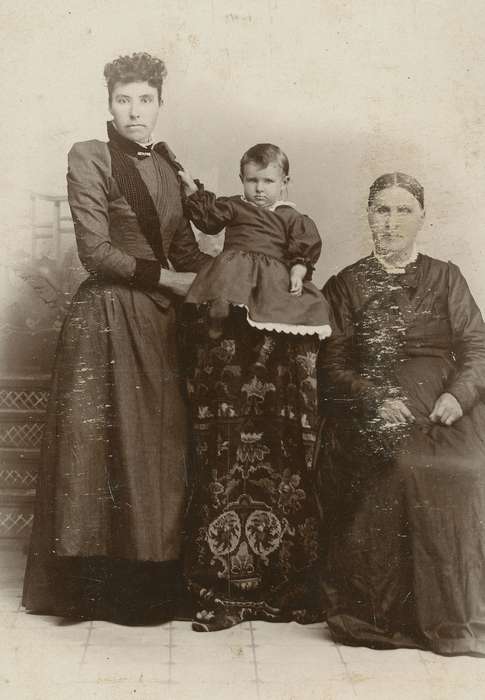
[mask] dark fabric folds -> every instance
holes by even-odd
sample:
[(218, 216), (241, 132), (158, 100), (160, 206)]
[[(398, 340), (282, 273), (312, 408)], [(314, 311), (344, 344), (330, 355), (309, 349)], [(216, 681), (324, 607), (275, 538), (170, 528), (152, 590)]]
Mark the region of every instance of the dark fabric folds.
[(159, 283), (162, 266), (159, 262), (155, 261), (147, 260), (136, 258), (136, 265), (133, 280), (138, 286), (147, 288), (156, 287)]
[[(456, 266), (422, 255), (401, 275), (386, 273), (372, 257), (362, 259), (330, 280), (325, 287), (335, 318), (335, 333), (323, 344), (320, 356), (321, 403), (326, 413), (318, 459), (320, 487), (328, 532), (328, 554), (325, 579), (329, 628), (336, 641), (379, 647), (418, 647), (445, 654), (485, 652), (485, 405), (482, 399), (485, 386), (485, 325), (464, 279)], [(445, 392), (455, 393), (465, 414), (450, 427), (430, 422), (429, 416), (438, 397)], [(375, 410), (382, 399), (400, 397), (412, 411), (416, 422), (402, 426), (389, 426)]]
[[(188, 221), (184, 218), (173, 156), (163, 144), (148, 157), (139, 160), (98, 140), (75, 144), (69, 155), (68, 190), (80, 259), (91, 274), (76, 293), (60, 333), (53, 374), (50, 402), (37, 490), (36, 510), (24, 586), (23, 604), (31, 611), (87, 618), (111, 619), (131, 624), (169, 619), (180, 613), (182, 590), (180, 555), (187, 476), (187, 418), (183, 384), (179, 375), (176, 338), (176, 314), (171, 295), (158, 287), (161, 268), (169, 257), (175, 269), (196, 271), (208, 258), (200, 252)], [(128, 182), (137, 201), (129, 202)], [(148, 237), (145, 224), (151, 224)]]
[[(322, 294), (310, 281), (313, 265), (318, 259), (321, 249), (321, 239), (313, 221), (290, 206), (282, 204), (273, 210), (258, 207), (236, 196), (216, 198), (213, 193), (200, 189), (185, 200), (185, 207), (191, 219), (199, 229), (208, 234), (215, 234), (226, 228), (223, 252), (201, 269), (186, 298), (186, 302), (195, 304), (210, 303), (219, 299), (234, 305), (246, 306), (249, 321), (261, 324), (278, 324), (282, 326), (307, 326), (306, 332), (330, 332), (328, 306)], [(298, 261), (308, 268), (301, 296), (290, 295), (289, 268)], [(294, 327), (286, 332), (298, 332)]]
[(70, 571), (69, 563), (81, 558), (153, 562), (172, 562), (179, 559), (185, 506), (187, 447), (185, 406), (177, 362), (175, 336), (175, 310), (162, 310), (139, 289), (87, 280), (75, 296), (61, 333), (55, 368), (39, 479), (35, 519), (24, 591), (24, 604), (28, 609), (62, 613), (65, 586), (70, 587), (69, 579), (76, 576), (76, 566)]
[(111, 157), (112, 174), (122, 194), (135, 214), (142, 233), (151, 247), (155, 257), (163, 267), (168, 267), (167, 261), (164, 254), (162, 240), (160, 234), (160, 221), (153, 200), (143, 179), (134, 161), (111, 141), (108, 144)]

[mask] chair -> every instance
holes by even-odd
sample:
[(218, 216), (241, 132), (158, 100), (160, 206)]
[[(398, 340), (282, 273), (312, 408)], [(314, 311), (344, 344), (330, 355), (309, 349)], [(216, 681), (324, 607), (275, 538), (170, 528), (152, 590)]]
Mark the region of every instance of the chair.
[[(67, 197), (64, 195), (54, 195), (31, 192), (31, 216), (32, 238), (32, 261), (39, 258), (38, 245), (39, 241), (52, 240), (53, 245), (52, 250), (52, 256), (58, 264), (61, 259), (61, 239), (63, 234), (73, 234), (73, 226), (71, 217), (69, 213), (65, 213), (67, 208)], [(50, 220), (39, 221), (41, 210), (41, 206), (44, 210), (44, 217), (46, 210), (46, 204), (50, 206)]]

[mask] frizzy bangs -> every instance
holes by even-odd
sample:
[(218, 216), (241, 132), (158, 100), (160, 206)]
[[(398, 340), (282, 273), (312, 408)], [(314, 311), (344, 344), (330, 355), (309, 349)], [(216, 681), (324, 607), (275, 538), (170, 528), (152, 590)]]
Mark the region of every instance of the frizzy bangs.
[(132, 82), (146, 82), (151, 86), (157, 89), (159, 100), (161, 100), (161, 95), (163, 82), (167, 75), (167, 70), (164, 61), (145, 52), (136, 52), (131, 55), (121, 56), (105, 65), (104, 72), (110, 101), (115, 85), (119, 83), (124, 84)]

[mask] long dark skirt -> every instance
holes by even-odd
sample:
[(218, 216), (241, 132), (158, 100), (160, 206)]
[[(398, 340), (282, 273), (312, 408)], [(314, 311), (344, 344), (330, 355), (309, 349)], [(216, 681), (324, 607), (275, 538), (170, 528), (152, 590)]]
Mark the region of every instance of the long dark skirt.
[(150, 609), (167, 615), (182, 581), (178, 571), (186, 493), (187, 414), (177, 363), (175, 312), (172, 308), (160, 308), (143, 292), (124, 285), (104, 284), (90, 280), (81, 285), (61, 331), (53, 377), (41, 468), (38, 482), (36, 512), (24, 588), (24, 604), (29, 610), (88, 617), (132, 617), (136, 623)]
[(485, 653), (485, 405), (480, 403), (450, 427), (432, 424), (428, 417), (435, 400), (444, 390), (449, 368), (444, 360), (437, 358), (416, 358), (403, 364), (400, 378), (417, 423), (409, 429), (386, 428), (375, 434), (365, 420), (353, 420), (345, 416), (327, 419), (323, 426), (320, 464), (326, 519), (330, 534), (325, 590), (329, 600), (328, 623), (333, 639), (342, 643), (375, 647), (416, 647), (446, 654), (463, 653)]
[(318, 342), (315, 338), (262, 332), (248, 326), (243, 310), (233, 308), (220, 340), (209, 340), (203, 315), (189, 325), (185, 345), (189, 392), (195, 439), (195, 467), (192, 475), (187, 525), (186, 574), (195, 602), (194, 630), (206, 631), (228, 627), (244, 620), (297, 621), (304, 623), (320, 620), (322, 615), (318, 582), (320, 523), (314, 488), (313, 457), (316, 421), (316, 357)]

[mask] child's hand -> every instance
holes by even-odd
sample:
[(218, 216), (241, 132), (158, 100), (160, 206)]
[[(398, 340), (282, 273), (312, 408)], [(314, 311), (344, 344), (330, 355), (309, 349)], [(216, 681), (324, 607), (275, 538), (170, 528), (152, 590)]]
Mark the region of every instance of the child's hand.
[(182, 182), (184, 187), (185, 193), (188, 196), (198, 191), (198, 188), (189, 172), (181, 170), (177, 172)]
[(305, 265), (300, 264), (296, 264), (291, 268), (290, 273), (290, 294), (296, 296), (301, 296), (303, 289), (303, 280), (307, 273), (307, 269)]

